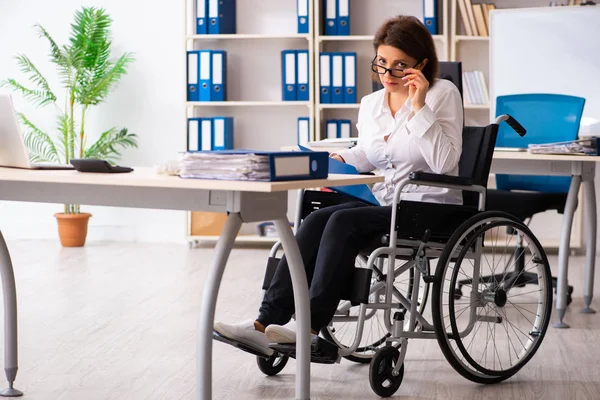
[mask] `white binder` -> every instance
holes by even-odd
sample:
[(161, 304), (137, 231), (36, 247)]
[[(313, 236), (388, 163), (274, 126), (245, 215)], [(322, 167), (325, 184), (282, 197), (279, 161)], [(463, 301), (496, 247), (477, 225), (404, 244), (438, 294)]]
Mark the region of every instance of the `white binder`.
[(329, 120), (331, 121), (327, 121), (326, 128), (326, 133), (327, 139), (333, 139), (338, 138), (338, 126), (337, 121), (333, 120)]
[(200, 150), (199, 147), (199, 121), (196, 119), (188, 119), (188, 146), (187, 151), (196, 151)]
[(212, 140), (212, 119), (203, 119), (201, 122), (201, 150), (204, 151), (208, 150), (209, 151), (213, 149)]

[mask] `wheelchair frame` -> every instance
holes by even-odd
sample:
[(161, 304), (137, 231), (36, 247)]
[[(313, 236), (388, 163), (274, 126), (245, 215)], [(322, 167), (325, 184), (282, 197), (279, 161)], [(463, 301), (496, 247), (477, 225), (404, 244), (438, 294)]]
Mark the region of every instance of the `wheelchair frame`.
[[(358, 348), (363, 336), (365, 321), (373, 317), (378, 310), (384, 310), (383, 321), (389, 336), (385, 338), (386, 346), (381, 348), (373, 358), (371, 368), (380, 351), (398, 342), (400, 348), (398, 356), (393, 358), (391, 376), (402, 380), (404, 361), (407, 349), (408, 339), (437, 339), (440, 343), (440, 336), (447, 336), (448, 332), (438, 333), (435, 328), (435, 317), (431, 324), (418, 309), (421, 276), (423, 275), (427, 285), (431, 284), (433, 276), (429, 274), (428, 263), (429, 259), (440, 258), (451, 239), (444, 243), (429, 242), (427, 232), (422, 240), (398, 238), (396, 222), (400, 200), (404, 188), (408, 185), (438, 187), (478, 193), (477, 215), (485, 211), (486, 197), (486, 187), (474, 184), (454, 184), (441, 181), (435, 181), (407, 178), (396, 187), (392, 205), (389, 244), (371, 251), (366, 261), (366, 269), (384, 271), (383, 266), (387, 257), (386, 280), (374, 283), (369, 288), (369, 295), (376, 294), (376, 300), (384, 287), (384, 302), (361, 302), (357, 316), (346, 315), (354, 305), (348, 300), (340, 303), (331, 322), (357, 322), (356, 335), (352, 344), (348, 347), (335, 345), (338, 350), (336, 363), (343, 357), (351, 356)], [(478, 293), (478, 286), (472, 285), (471, 292), (474, 296), (469, 302), (471, 309), (468, 326), (457, 336), (462, 338), (470, 334), (478, 321), (499, 323), (499, 317), (477, 315), (477, 307), (485, 307), (486, 302), (493, 302), (494, 293)], [(447, 257), (454, 258), (460, 255), (474, 260), (472, 281), (479, 282), (479, 272), (481, 259), (483, 252), (483, 240), (478, 240), (467, 248), (458, 247)], [(412, 268), (414, 272), (412, 279), (412, 289), (409, 300), (394, 285), (394, 280)], [(513, 375), (522, 365), (514, 367), (515, 371), (506, 376), (500, 374), (486, 375), (481, 372), (485, 378), (476, 379), (458, 370), (461, 374), (469, 379), (483, 383), (499, 382)], [(294, 229), (295, 233), (301, 224), (302, 216), (301, 206), (305, 190), (299, 190)], [(503, 115), (496, 119), (495, 125), (505, 121), (518, 132), (523, 129), (511, 116)], [(543, 325), (540, 333), (543, 338), (549, 319), (549, 313), (545, 312), (543, 316), (537, 315), (535, 325)], [(391, 389), (383, 388), (377, 390), (371, 379), (371, 385), (375, 392), (382, 396), (388, 396), (394, 393), (401, 383)], [(278, 242), (271, 248), (270, 257), (274, 259), (282, 243)], [(544, 253), (538, 242), (525, 225), (524, 231), (536, 243), (539, 250)], [(525, 355), (532, 356), (541, 342), (541, 338), (535, 345), (535, 349), (529, 355), (529, 349), (525, 348)], [(545, 253), (537, 256), (545, 265), (548, 269)], [(396, 269), (396, 259), (402, 259), (407, 261)], [(409, 312), (408, 327), (405, 326), (405, 312)], [(391, 317), (394, 307), (399, 310)], [(507, 221), (515, 219), (507, 215)], [(550, 308), (552, 291), (550, 286)], [(470, 365), (471, 369), (481, 369)], [(469, 218), (464, 225), (474, 218)], [(532, 331), (532, 336), (537, 332)], [(277, 351), (277, 347), (271, 347)]]

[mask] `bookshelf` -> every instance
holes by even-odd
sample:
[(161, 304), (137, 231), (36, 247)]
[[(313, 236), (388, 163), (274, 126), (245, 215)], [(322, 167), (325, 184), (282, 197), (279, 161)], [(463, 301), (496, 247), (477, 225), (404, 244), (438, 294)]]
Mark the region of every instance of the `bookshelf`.
[[(322, 34), (321, 24), (323, 0), (309, 0), (308, 34), (297, 34), (297, 0), (237, 0), (236, 34), (195, 34), (196, 0), (185, 0), (186, 4), (184, 41), (186, 50), (210, 49), (227, 51), (227, 102), (185, 102), (185, 119), (215, 116), (234, 116), (234, 148), (255, 148), (263, 150), (275, 150), (297, 144), (297, 117), (308, 117), (310, 121), (310, 139), (319, 140), (321, 128), (327, 118), (342, 118), (351, 120), (353, 129), (352, 136), (358, 135), (354, 127), (361, 97), (371, 92), (370, 71), (369, 64), (373, 55), (372, 43), (375, 31), (385, 19), (397, 14), (411, 14), (423, 19), (423, 0), (411, 0), (404, 2), (393, 0), (378, 0), (376, 7), (371, 0), (349, 0), (351, 33), (347, 36), (326, 36)], [(357, 104), (319, 104), (318, 55), (320, 51), (349, 51), (357, 53)], [(281, 52), (285, 49), (309, 49), (309, 101), (281, 101)], [(211, 218), (217, 221), (213, 229), (218, 228), (218, 217), (187, 212), (185, 235), (190, 246), (200, 242), (215, 243), (219, 233), (210, 232), (198, 234), (194, 221), (206, 219), (209, 226)], [(442, 32), (434, 37), (440, 60), (449, 60), (449, 26), (446, 21), (449, 0), (439, 0), (438, 16), (441, 20)], [(240, 244), (271, 244), (277, 241), (277, 237), (261, 237), (256, 234), (256, 224), (244, 224), (236, 242)], [(296, 201), (295, 194), (290, 194), (290, 208), (287, 216), (292, 221)]]
[[(373, 34), (384, 20), (396, 14), (408, 14), (423, 18), (423, 0), (378, 0), (375, 7), (372, 0), (350, 0), (350, 36), (332, 36), (322, 35), (323, 0), (309, 0), (309, 34), (297, 34), (296, 0), (237, 0), (237, 34), (195, 35), (195, 0), (186, 0), (184, 44), (186, 49), (217, 49), (227, 51), (228, 59), (227, 78), (228, 102), (185, 102), (185, 119), (192, 117), (225, 116), (234, 117), (235, 147), (274, 150), (297, 145), (297, 117), (308, 117), (310, 121), (310, 138), (315, 141), (323, 138), (324, 127), (326, 119), (346, 119), (351, 121), (352, 136), (357, 136), (356, 125), (360, 99), (372, 92), (370, 66), (374, 51), (372, 47)], [(489, 36), (467, 35), (461, 19), (458, 2), (463, 0), (438, 0), (439, 33), (434, 38), (440, 61), (462, 61), (464, 70), (482, 70), (489, 93)], [(319, 54), (324, 51), (333, 52), (357, 52), (357, 104), (320, 104), (319, 99)], [(281, 101), (281, 52), (285, 49), (309, 49), (309, 101)], [(465, 123), (475, 125), (487, 125), (491, 119), (489, 104), (465, 104)], [(189, 211), (186, 220), (185, 235), (190, 246), (200, 242), (215, 243), (219, 232), (198, 234), (192, 222), (200, 217)], [(256, 224), (244, 224), (236, 243), (252, 245), (262, 244), (269, 245), (277, 241), (277, 237), (262, 237), (257, 235)], [(495, 7), (506, 8), (548, 6), (543, 0), (494, 0)], [(582, 248), (581, 213), (579, 206), (573, 229), (572, 248)], [(292, 222), (297, 195), (290, 193), (288, 217)], [(556, 238), (542, 238), (543, 245), (553, 249), (557, 246)], [(549, 216), (555, 226), (561, 215)]]
[[(187, 119), (217, 116), (234, 117), (234, 148), (253, 148), (261, 150), (276, 150), (285, 145), (295, 144), (297, 140), (297, 118), (308, 117), (310, 121), (314, 120), (314, 95), (312, 91), (314, 77), (312, 52), (313, 32), (312, 18), (308, 18), (308, 34), (297, 34), (297, 0), (250, 0), (236, 1), (236, 34), (196, 34), (196, 0), (185, 0), (185, 19), (183, 40), (186, 52), (190, 50), (223, 50), (227, 52), (227, 67), (226, 72), (227, 100), (219, 102), (212, 101), (196, 102), (187, 100), (187, 89), (184, 114), (186, 130), (183, 134), (187, 136)], [(308, 50), (309, 76), (309, 101), (282, 101), (281, 51), (286, 49)], [(224, 222), (224, 216), (207, 213), (186, 212), (185, 237), (191, 247), (200, 242), (215, 243)], [(242, 229), (236, 240), (238, 244), (273, 244), (278, 238), (257, 236), (257, 224), (243, 224)], [(309, 16), (312, 15), (313, 3), (309, 1)], [(314, 138), (313, 127), (310, 123), (310, 139)], [(187, 77), (187, 66), (184, 62), (184, 72)]]

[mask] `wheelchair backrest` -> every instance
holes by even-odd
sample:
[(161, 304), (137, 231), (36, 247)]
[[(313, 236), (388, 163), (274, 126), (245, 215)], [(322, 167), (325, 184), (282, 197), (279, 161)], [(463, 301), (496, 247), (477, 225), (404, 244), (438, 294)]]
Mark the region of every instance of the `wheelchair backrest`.
[[(483, 127), (464, 126), (462, 138), (463, 140), (461, 156), (459, 162), (459, 176), (473, 179), (474, 184), (486, 187), (488, 181), (498, 130), (498, 125), (493, 124)], [(463, 204), (468, 205), (477, 206), (478, 198), (478, 193), (463, 191)]]

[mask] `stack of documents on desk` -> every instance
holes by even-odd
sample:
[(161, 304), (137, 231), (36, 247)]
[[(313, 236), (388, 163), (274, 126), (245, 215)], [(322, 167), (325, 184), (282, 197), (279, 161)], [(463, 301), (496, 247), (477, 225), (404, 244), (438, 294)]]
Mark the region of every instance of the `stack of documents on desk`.
[(588, 138), (571, 141), (542, 144), (529, 144), (528, 147), (529, 152), (533, 154), (558, 154), (581, 155), (590, 155), (597, 156), (599, 147), (599, 138), (595, 137)]
[(318, 141), (309, 142), (306, 146), (311, 149), (322, 151), (327, 151), (333, 153), (342, 150), (351, 148), (356, 146), (358, 138), (331, 138)]
[(297, 152), (261, 152), (249, 150), (228, 150), (224, 151), (211, 151), (189, 152), (184, 155), (181, 166), (180, 177), (188, 179), (211, 179), (234, 180), (269, 181), (308, 179), (323, 179), (328, 177), (328, 154), (324, 152), (317, 152), (309, 154)]

